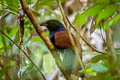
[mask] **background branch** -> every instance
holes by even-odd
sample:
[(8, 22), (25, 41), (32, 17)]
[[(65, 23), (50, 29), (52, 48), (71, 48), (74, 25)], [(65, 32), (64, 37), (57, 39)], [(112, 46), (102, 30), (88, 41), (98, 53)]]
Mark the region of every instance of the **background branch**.
[[(77, 47), (79, 46), (76, 46), (74, 41), (70, 32), (70, 26), (69, 28), (67, 24), (68, 22), (65, 16), (66, 16), (63, 9), (61, 4), (59, 0), (57, 0), (58, 5), (62, 14), (64, 22), (66, 26), (68, 33), (69, 36), (71, 40), (72, 45), (74, 48), (74, 50), (77, 56), (78, 60), (79, 61), (82, 68), (82, 69), (86, 69), (84, 67), (84, 65), (81, 58), (82, 55), (80, 57), (79, 54), (82, 54), (82, 50), (81, 51), (78, 49), (81, 49)], [(78, 42), (78, 44), (79, 44), (79, 43)]]
[(38, 66), (37, 68), (37, 66), (31, 58), (28, 53), (27, 53), (18, 45), (16, 44), (18, 43), (16, 43), (6, 34), (2, 31), (0, 29), (0, 33), (1, 33), (6, 37), (14, 44), (20, 49), (31, 62), (36, 68), (39, 72), (40, 73), (42, 78), (45, 80), (46, 80), (44, 76), (40, 70)]
[[(4, 31), (5, 27), (5, 17), (8, 16), (9, 13), (6, 13), (4, 10), (5, 6), (4, 8), (4, 1), (2, 0), (0, 0), (1, 4), (1, 9), (3, 9), (3, 10), (0, 17), (0, 30)], [(3, 35), (1, 35), (1, 39), (3, 44), (4, 50), (5, 51), (3, 55), (3, 56), (7, 56), (8, 58), (8, 55), (7, 44)], [(8, 59), (4, 59), (3, 57), (3, 68), (7, 67), (7, 65), (9, 62), (9, 60)], [(8, 69), (6, 69), (5, 75), (5, 79), (7, 80), (11, 80), (11, 79), (8, 73)]]
[(2, 15), (0, 17), (0, 23), (1, 21), (1, 20), (10, 14), (11, 12), (8, 11), (6, 12)]

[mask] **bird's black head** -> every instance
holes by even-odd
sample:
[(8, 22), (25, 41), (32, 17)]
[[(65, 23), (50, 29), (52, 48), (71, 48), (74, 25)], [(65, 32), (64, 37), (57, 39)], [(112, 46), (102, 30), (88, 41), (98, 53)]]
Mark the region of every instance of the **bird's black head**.
[(57, 30), (59, 27), (64, 27), (62, 23), (57, 20), (49, 20), (46, 22), (41, 24), (41, 26), (46, 26), (50, 32)]

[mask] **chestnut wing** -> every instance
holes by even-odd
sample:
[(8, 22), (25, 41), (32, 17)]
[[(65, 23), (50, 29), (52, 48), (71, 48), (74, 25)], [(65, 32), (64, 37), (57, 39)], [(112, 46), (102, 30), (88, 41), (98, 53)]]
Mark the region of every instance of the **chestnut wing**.
[(63, 30), (61, 31), (56, 32), (54, 36), (55, 40), (55, 45), (61, 48), (73, 48), (68, 34), (67, 31)]

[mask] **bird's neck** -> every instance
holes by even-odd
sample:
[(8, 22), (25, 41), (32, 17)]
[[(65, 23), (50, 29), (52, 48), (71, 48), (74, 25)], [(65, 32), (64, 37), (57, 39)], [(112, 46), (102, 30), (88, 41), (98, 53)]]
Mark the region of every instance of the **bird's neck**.
[(65, 30), (64, 26), (60, 26), (62, 27), (58, 27), (56, 30), (50, 32), (50, 39), (54, 36), (55, 32), (62, 31), (60, 30)]

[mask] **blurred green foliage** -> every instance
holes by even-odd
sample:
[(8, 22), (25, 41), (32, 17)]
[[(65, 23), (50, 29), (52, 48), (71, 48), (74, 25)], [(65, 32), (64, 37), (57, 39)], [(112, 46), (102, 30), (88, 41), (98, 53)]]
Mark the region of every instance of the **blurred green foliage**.
[[(105, 19), (107, 19), (105, 23), (103, 23), (106, 29), (107, 27), (108, 29), (108, 25), (110, 27), (114, 22), (114, 21), (116, 21), (120, 18), (118, 17), (119, 15), (120, 14), (116, 15), (118, 18), (116, 18), (115, 17), (111, 18), (108, 18), (114, 16), (119, 7), (119, 4), (116, 4), (120, 1), (118, 0), (106, 0), (108, 1), (102, 0), (96, 0), (93, 2), (95, 3), (91, 5), (87, 5), (89, 6), (87, 10), (81, 13), (76, 15), (76, 17), (74, 21), (74, 24), (77, 26), (81, 26), (85, 24), (87, 20), (87, 18), (91, 16), (95, 16), (96, 18), (96, 22), (97, 26), (100, 26), (100, 23)], [(115, 19), (113, 22), (113, 18), (114, 18), (115, 18)]]
[[(120, 0), (90, 0), (87, 4), (86, 6), (82, 6), (82, 7), (86, 7), (88, 8), (81, 13), (77, 13), (75, 17), (75, 19), (73, 19), (74, 23), (74, 25), (78, 26), (82, 26), (86, 24), (88, 18), (90, 17), (94, 17), (95, 19), (96, 26), (99, 27), (101, 26), (101, 22), (103, 24), (102, 28), (107, 29), (112, 27), (113, 28), (116, 23), (119, 23), (120, 15)], [(24, 34), (22, 48), (23, 49), (27, 52), (28, 52), (30, 56), (33, 60), (39, 67), (40, 69), (44, 74), (46, 76), (57, 69), (57, 66), (52, 55), (50, 53), (48, 49), (41, 39), (37, 34), (34, 29), (33, 26), (27, 17), (25, 16), (24, 30)], [(116, 48), (118, 49), (115, 49), (114, 53), (117, 53), (117, 62), (113, 63), (112, 62), (111, 57), (106, 53), (110, 53), (109, 52), (105, 52), (106, 54), (96, 55), (89, 60), (85, 65), (86, 67), (84, 71), (81, 71), (84, 73), (91, 76), (87, 77), (86, 76), (87, 80), (120, 80), (120, 69), (119, 71), (120, 66), (119, 59), (120, 61), (120, 56), (119, 54), (120, 48)], [(20, 77), (20, 71), (19, 67), (20, 59), (18, 55), (19, 55), (19, 49), (9, 40), (5, 37), (3, 37), (4, 35), (0, 33), (0, 80), (4, 80), (6, 75), (7, 71), (11, 79), (12, 80), (18, 80)], [(17, 15), (19, 10), (20, 4), (19, 0), (0, 0), (0, 19), (4, 13), (8, 11), (12, 12), (4, 18), (4, 28), (1, 24), (0, 26), (0, 30), (1, 30), (7, 34), (14, 41), (18, 44), (19, 40), (19, 26), (17, 20), (18, 15)], [(61, 13), (60, 12), (57, 5), (56, 0), (26, 0), (29, 6), (29, 7), (32, 11), (37, 19), (39, 23), (41, 23), (49, 19), (57, 19), (61, 21), (62, 21)], [(22, 54), (22, 79), (25, 80), (40, 80), (41, 78), (38, 72), (31, 62), (28, 60), (24, 54)], [(118, 39), (120, 31), (116, 31), (120, 29), (119, 28), (118, 26), (117, 29), (113, 30), (113, 34), (115, 38), (113, 40), (118, 40), (119, 43), (120, 41)], [(69, 0), (61, 0), (61, 2), (63, 5)], [(91, 53), (91, 50), (87, 49), (86, 53)], [(50, 34), (48, 33), (50, 32), (46, 31), (46, 35)], [(1, 20), (0, 24), (3, 23)], [(120, 24), (117, 25), (120, 26)], [(82, 51), (85, 52), (85, 50)], [(113, 46), (115, 45), (110, 45)]]

